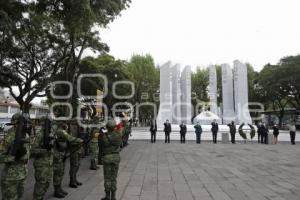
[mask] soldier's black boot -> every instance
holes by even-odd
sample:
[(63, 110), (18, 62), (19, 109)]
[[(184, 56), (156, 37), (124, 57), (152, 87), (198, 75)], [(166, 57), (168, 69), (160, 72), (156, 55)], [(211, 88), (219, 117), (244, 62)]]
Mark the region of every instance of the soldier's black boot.
[(111, 200), (116, 200), (116, 193), (117, 192), (113, 191), (111, 193)]
[(78, 181), (76, 175), (75, 177), (75, 183), (79, 186), (83, 185), (81, 184), (83, 183)]
[(105, 197), (100, 200), (111, 200), (110, 196), (110, 192), (104, 192), (106, 193)]
[(77, 188), (78, 187), (76, 183), (75, 178), (71, 177), (73, 178), (70, 178), (70, 180), (69, 187), (73, 188)]
[(54, 197), (59, 198), (64, 198), (66, 195), (61, 192), (61, 187), (59, 184), (58, 186), (54, 186)]
[(92, 160), (91, 161), (90, 169), (93, 170), (97, 170), (98, 169), (98, 165), (97, 167), (96, 163), (94, 159)]
[(62, 192), (65, 196), (68, 195), (68, 192), (62, 189), (62, 187), (60, 187), (61, 194)]

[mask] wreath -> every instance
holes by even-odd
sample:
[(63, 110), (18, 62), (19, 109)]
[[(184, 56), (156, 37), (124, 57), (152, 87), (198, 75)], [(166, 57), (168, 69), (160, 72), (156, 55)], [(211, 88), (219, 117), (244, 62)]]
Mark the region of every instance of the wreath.
[[(245, 140), (247, 139), (247, 136), (243, 129), (243, 127), (245, 124), (246, 123), (242, 123), (239, 127), (238, 131), (241, 137)], [(256, 132), (254, 126), (250, 124), (248, 124), (251, 130), (250, 133), (251, 141), (254, 137)]]

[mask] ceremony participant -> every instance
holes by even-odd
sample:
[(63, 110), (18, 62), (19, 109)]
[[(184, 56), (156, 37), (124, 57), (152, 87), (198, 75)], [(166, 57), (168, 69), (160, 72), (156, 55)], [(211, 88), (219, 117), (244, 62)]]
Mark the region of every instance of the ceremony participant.
[(278, 141), (279, 129), (277, 124), (274, 124), (273, 128), (273, 132), (274, 140), (273, 144), (277, 144)]
[(55, 141), (54, 132), (53, 120), (49, 117), (42, 117), (41, 120), (42, 125), (42, 129), (36, 133), (36, 136), (30, 152), (32, 157), (34, 158), (33, 164), (34, 168), (35, 177), (35, 181), (33, 197), (34, 200), (43, 200), (44, 196), (48, 189), (52, 179), (53, 173), (53, 157), (54, 149), (53, 151)]
[(183, 123), (185, 122), (181, 122), (180, 127), (180, 141), (181, 143), (185, 143), (185, 138), (187, 130), (187, 128), (185, 124)]
[(68, 134), (66, 130), (68, 130), (67, 125), (67, 124), (63, 122), (59, 122), (58, 127), (55, 133), (55, 134), (57, 138), (55, 144), (53, 158), (53, 176), (54, 196), (57, 198), (64, 198), (68, 193), (62, 189), (61, 184), (64, 176), (65, 164), (65, 155), (68, 150), (68, 143), (76, 144), (83, 143), (83, 140), (80, 139), (72, 136)]
[(103, 163), (104, 177), (105, 197), (101, 199), (103, 200), (116, 200), (117, 182), (117, 178), (120, 160), (120, 147), (122, 142), (122, 138), (123, 132), (128, 121), (128, 117), (127, 113), (123, 113), (124, 119), (121, 123), (117, 124), (115, 120), (111, 118), (108, 119), (106, 126), (107, 131), (104, 132), (103, 141)]
[(236, 130), (236, 126), (233, 120), (232, 122), (227, 125), (228, 126), (229, 126), (231, 138), (231, 143), (234, 144), (235, 144), (235, 138)]
[(289, 126), (290, 136), (292, 146), (293, 145), (295, 145), (295, 140), (296, 132), (296, 128), (295, 123), (291, 123)]
[(213, 139), (213, 143), (216, 144), (217, 142), (217, 134), (219, 129), (218, 124), (216, 121), (216, 119), (214, 119), (214, 120), (211, 124), (212, 127), (211, 128)]
[(155, 118), (154, 120), (151, 120), (150, 125), (151, 139), (151, 143), (155, 143), (156, 141), (157, 124)]
[(201, 143), (201, 140), (202, 128), (199, 122), (196, 122), (198, 123), (194, 126), (195, 130), (196, 138), (196, 143), (199, 144)]
[[(0, 164), (4, 164), (1, 175), (1, 180), (2, 200), (18, 200), (22, 197), (24, 190), (25, 183), (28, 173), (28, 163), (30, 155), (30, 141), (28, 132), (22, 128), (25, 123), (19, 124), (22, 115), (21, 113), (17, 113), (12, 116), (11, 123), (13, 127), (9, 129), (7, 134), (4, 139), (3, 146), (3, 151), (0, 155)], [(20, 144), (19, 148), (13, 145), (17, 133), (21, 137), (20, 140), (26, 140)], [(21, 131), (18, 133), (16, 132)]]
[(168, 118), (164, 124), (165, 139), (165, 143), (170, 143), (170, 134), (172, 130), (171, 127), (171, 123), (170, 125)]

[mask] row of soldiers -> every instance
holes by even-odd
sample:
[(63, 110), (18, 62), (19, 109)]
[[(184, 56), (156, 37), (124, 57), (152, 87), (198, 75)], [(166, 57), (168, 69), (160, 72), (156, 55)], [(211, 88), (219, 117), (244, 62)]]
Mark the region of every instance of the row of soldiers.
[[(42, 118), (42, 129), (36, 133), (34, 137), (30, 136), (32, 129), (28, 115), (19, 113), (15, 113), (10, 121), (13, 126), (6, 135), (1, 145), (0, 163), (4, 163), (4, 167), (1, 176), (2, 200), (14, 200), (19, 199), (23, 196), (25, 182), (28, 172), (28, 162), (30, 158), (34, 159), (33, 164), (35, 172), (35, 180), (33, 200), (42, 200), (50, 184), (53, 176), (54, 196), (58, 198), (64, 198), (68, 193), (62, 187), (62, 181), (64, 176), (66, 159), (70, 157), (70, 187), (76, 188), (82, 184), (77, 178), (77, 174), (80, 164), (80, 152), (84, 143), (88, 144), (91, 141), (97, 141), (97, 146), (101, 140), (101, 151), (104, 173), (104, 183), (106, 195), (103, 199), (115, 199), (116, 185), (116, 180), (120, 158), (119, 151), (124, 142), (124, 133), (125, 128), (128, 123), (124, 120), (117, 125), (114, 119), (111, 118), (107, 121), (106, 126), (99, 129), (93, 129), (91, 137), (88, 141), (78, 138), (78, 132), (79, 126), (75, 120), (67, 123), (60, 121), (56, 123), (48, 117)], [(93, 147), (93, 142), (90, 146), (94, 156), (99, 149)]]

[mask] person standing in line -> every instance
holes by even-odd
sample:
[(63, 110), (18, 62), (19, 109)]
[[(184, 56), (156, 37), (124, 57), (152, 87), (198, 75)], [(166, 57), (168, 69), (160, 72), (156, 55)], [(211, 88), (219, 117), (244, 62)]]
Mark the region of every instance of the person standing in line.
[(194, 126), (196, 135), (196, 143), (199, 144), (201, 143), (201, 140), (202, 128), (201, 126), (198, 121), (197, 124)]
[(263, 138), (262, 137), (262, 124), (260, 121), (257, 125), (258, 140), (258, 143), (262, 143)]
[(172, 130), (171, 129), (171, 123), (170, 125), (168, 118), (164, 124), (165, 139), (165, 143), (170, 143), (170, 134)]
[(180, 125), (180, 141), (181, 143), (185, 143), (185, 138), (187, 130), (187, 128), (185, 124), (184, 123), (183, 121)]
[(156, 138), (157, 126), (156, 120), (151, 120), (150, 125), (151, 139), (151, 143), (155, 143), (156, 142)]
[(273, 132), (274, 140), (273, 144), (277, 144), (278, 141), (279, 129), (277, 124), (274, 124), (273, 128)]
[(33, 200), (43, 200), (44, 196), (48, 189), (53, 175), (53, 157), (54, 149), (53, 151), (54, 146), (55, 138), (53, 133), (56, 127), (53, 126), (53, 122), (51, 118), (47, 116), (41, 118), (42, 125), (42, 129), (39, 131), (37, 133), (30, 152), (31, 155), (34, 159), (33, 163), (35, 175), (35, 180), (33, 196)]
[[(77, 188), (77, 187), (82, 185), (82, 184), (77, 178), (77, 174), (79, 170), (80, 164), (80, 155), (81, 143), (68, 143), (69, 147), (70, 155), (70, 167), (69, 172), (70, 180), (69, 187), (73, 188)], [(79, 139), (80, 132), (80, 128), (81, 128), (78, 123), (74, 118), (70, 123), (69, 128), (70, 131), (70, 135), (74, 137)]]
[(289, 125), (290, 137), (292, 146), (293, 145), (295, 145), (295, 140), (296, 132), (296, 128), (295, 123), (293, 123)]
[(212, 128), (211, 128), (213, 139), (213, 143), (216, 144), (217, 142), (217, 134), (219, 129), (218, 126), (218, 122), (217, 124), (216, 119), (214, 119), (214, 120), (211, 124)]
[[(2, 200), (16, 200), (21, 199), (22, 195), (23, 195), (24, 189), (25, 184), (28, 173), (28, 163), (30, 155), (30, 137), (28, 133), (30, 131), (26, 131), (20, 126), (24, 126), (20, 122), (22, 115), (21, 113), (15, 113), (11, 119), (11, 123), (13, 127), (9, 129), (4, 139), (3, 144), (3, 150), (0, 154), (0, 164), (4, 164), (1, 174), (1, 182)], [(11, 151), (15, 148), (14, 143), (16, 136), (18, 130), (22, 130), (21, 131), (22, 136), (25, 136), (20, 139), (26, 140), (20, 144), (20, 148), (16, 149), (15, 155), (12, 155)]]
[(72, 136), (67, 132), (68, 128), (67, 124), (64, 122), (58, 122), (58, 127), (55, 133), (56, 137), (57, 137), (56, 140), (54, 148), (53, 161), (53, 179), (54, 193), (54, 197), (59, 198), (64, 198), (68, 193), (64, 190), (62, 189), (61, 184), (64, 176), (65, 164), (65, 158), (66, 152), (68, 149), (68, 143), (73, 144), (73, 143), (82, 144), (83, 140), (80, 139)]
[(105, 197), (100, 200), (116, 200), (117, 182), (117, 177), (119, 168), (119, 164), (121, 159), (120, 154), (120, 148), (122, 141), (122, 135), (126, 125), (127, 122), (128, 124), (128, 115), (127, 113), (123, 113), (124, 118), (125, 118), (121, 123), (117, 124), (115, 120), (111, 118), (108, 119), (106, 126), (107, 131), (104, 131), (103, 136), (103, 169), (104, 179)]
[(234, 144), (235, 144), (235, 138), (236, 130), (236, 126), (233, 120), (232, 122), (227, 125), (228, 126), (229, 126), (231, 137), (231, 143)]
[(261, 127), (261, 139), (262, 137), (261, 142), (263, 144), (268, 144), (268, 133), (269, 131), (266, 125), (264, 124), (262, 124)]

